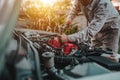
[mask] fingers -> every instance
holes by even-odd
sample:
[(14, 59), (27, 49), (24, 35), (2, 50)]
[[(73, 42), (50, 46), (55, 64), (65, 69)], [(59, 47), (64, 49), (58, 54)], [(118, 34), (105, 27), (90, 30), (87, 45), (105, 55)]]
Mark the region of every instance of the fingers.
[(63, 34), (62, 36), (61, 34), (61, 41), (64, 42), (68, 42), (68, 38), (67, 35)]
[(60, 43), (68, 42), (68, 38), (66, 34), (60, 35), (62, 34), (57, 34), (57, 37), (54, 37), (54, 40), (59, 40)]

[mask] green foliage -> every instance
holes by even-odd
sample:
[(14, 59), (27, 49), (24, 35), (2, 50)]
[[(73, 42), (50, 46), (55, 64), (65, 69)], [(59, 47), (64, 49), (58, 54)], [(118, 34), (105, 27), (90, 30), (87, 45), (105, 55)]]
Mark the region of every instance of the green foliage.
[(71, 27), (64, 30), (64, 33), (68, 35), (71, 34), (78, 32), (78, 26), (75, 24), (74, 23)]

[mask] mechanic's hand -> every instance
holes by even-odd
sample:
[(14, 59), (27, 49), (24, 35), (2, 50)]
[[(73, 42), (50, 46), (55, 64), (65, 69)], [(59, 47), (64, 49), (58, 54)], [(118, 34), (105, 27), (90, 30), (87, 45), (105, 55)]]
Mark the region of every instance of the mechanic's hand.
[(64, 42), (68, 42), (68, 38), (66, 34), (64, 34), (59, 37), (61, 37), (61, 41)]

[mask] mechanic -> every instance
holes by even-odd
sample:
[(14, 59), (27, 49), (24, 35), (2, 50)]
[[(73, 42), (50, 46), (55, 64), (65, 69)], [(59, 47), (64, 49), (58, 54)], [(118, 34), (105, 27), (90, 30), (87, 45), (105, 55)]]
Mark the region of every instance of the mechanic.
[(83, 11), (84, 14), (89, 23), (88, 26), (83, 29), (83, 30), (70, 35), (64, 35), (66, 34), (61, 35), (61, 38), (62, 42), (74, 42), (78, 40), (80, 41), (78, 42), (80, 42), (84, 41), (89, 40), (91, 41), (91, 45), (94, 47), (103, 47), (101, 48), (105, 49), (107, 48), (112, 49), (113, 53), (113, 55), (111, 56), (107, 56), (108, 58), (113, 60), (114, 61), (118, 62), (118, 51), (119, 35), (119, 22), (120, 24), (119, 19), (120, 21), (119, 16), (119, 14), (112, 4), (111, 1), (112, 0), (75, 0), (72, 8), (69, 15), (68, 15), (67, 19), (65, 23), (65, 28), (71, 27), (69, 26), (73, 23), (72, 22), (77, 15), (80, 11)]

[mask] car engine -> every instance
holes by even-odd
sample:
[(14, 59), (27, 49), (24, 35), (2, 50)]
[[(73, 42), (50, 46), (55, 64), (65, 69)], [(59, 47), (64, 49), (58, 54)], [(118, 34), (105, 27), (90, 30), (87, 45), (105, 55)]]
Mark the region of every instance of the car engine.
[[(90, 46), (87, 41), (79, 43), (79, 41), (73, 42), (68, 42), (62, 43), (57, 33), (48, 32), (44, 31), (33, 30), (25, 29), (15, 29), (13, 32), (13, 38), (16, 42), (17, 47), (16, 48), (15, 50), (11, 50), (11, 52), (10, 53), (6, 55), (7, 60), (6, 62), (6, 66), (8, 70), (8, 74), (9, 72), (13, 72), (13, 74), (7, 75), (12, 78), (10, 79), (13, 80), (58, 80), (72, 80), (79, 79), (83, 77), (97, 75), (105, 73), (111, 73), (112, 71), (116, 71), (120, 70), (120, 63), (117, 63), (110, 60), (100, 55), (104, 54), (108, 55), (112, 55), (112, 50), (108, 49), (104, 50), (101, 48), (95, 48)], [(13, 44), (14, 44), (15, 47), (15, 41)]]

